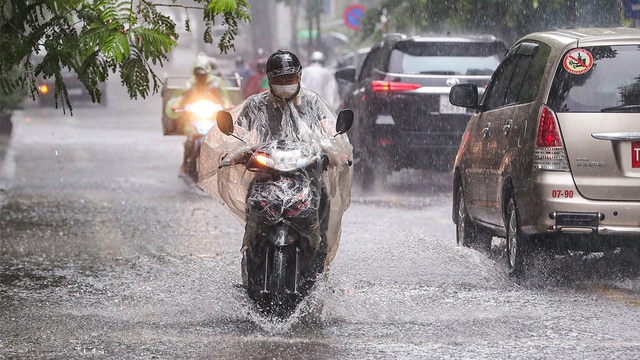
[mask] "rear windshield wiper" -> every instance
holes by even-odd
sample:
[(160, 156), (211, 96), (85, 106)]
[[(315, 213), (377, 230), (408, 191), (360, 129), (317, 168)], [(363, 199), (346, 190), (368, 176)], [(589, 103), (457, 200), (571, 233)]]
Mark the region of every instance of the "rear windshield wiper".
[(640, 104), (635, 104), (637, 105), (624, 105), (612, 107), (605, 108), (601, 109), (601, 112), (640, 112)]

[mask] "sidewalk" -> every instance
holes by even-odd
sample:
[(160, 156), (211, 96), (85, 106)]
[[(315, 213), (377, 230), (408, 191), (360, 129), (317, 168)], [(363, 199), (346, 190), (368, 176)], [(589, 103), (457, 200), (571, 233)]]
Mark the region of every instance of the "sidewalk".
[(8, 191), (9, 184), (9, 180), (5, 174), (5, 159), (7, 155), (10, 144), (10, 137), (8, 136), (0, 135), (0, 207), (3, 207), (5, 197)]
[(11, 184), (15, 170), (15, 163), (13, 157), (13, 151), (11, 146), (12, 140), (16, 135), (16, 128), (19, 126), (16, 126), (17, 119), (21, 119), (23, 115), (22, 111), (16, 111), (13, 115), (13, 129), (12, 136), (0, 135), (0, 207), (3, 206)]

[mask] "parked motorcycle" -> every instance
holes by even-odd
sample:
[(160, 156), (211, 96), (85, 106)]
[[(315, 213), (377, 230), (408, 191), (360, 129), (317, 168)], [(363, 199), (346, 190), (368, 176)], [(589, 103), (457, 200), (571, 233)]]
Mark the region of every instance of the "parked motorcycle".
[[(247, 171), (258, 173), (250, 185), (247, 201), (247, 221), (245, 236), (247, 247), (243, 260), (243, 276), (249, 297), (264, 314), (281, 318), (289, 317), (297, 306), (310, 292), (324, 268), (326, 253), (326, 237), (329, 202), (322, 176), (329, 163), (327, 155), (314, 146), (298, 141), (273, 140), (226, 156), (220, 163), (219, 168), (243, 163)], [(336, 131), (338, 135), (347, 132), (353, 123), (353, 111), (344, 109), (337, 117)], [(225, 134), (241, 139), (233, 134), (234, 127), (231, 115), (225, 111), (219, 111), (217, 117), (218, 128)]]
[(200, 170), (200, 150), (204, 139), (209, 130), (216, 124), (216, 114), (223, 109), (222, 105), (209, 100), (199, 100), (192, 103), (188, 104), (181, 108), (175, 110), (176, 113), (185, 113), (189, 122), (195, 130), (192, 141), (192, 148), (189, 156), (186, 160), (186, 174), (195, 181), (197, 181), (197, 177)]

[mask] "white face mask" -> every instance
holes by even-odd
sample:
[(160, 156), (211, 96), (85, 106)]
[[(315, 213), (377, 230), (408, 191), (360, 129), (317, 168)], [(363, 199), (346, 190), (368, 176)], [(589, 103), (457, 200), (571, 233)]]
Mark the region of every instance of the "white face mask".
[(299, 84), (286, 85), (277, 85), (273, 84), (272, 86), (271, 84), (271, 90), (274, 95), (278, 97), (283, 99), (287, 99), (287, 100), (294, 96), (298, 90), (299, 86)]

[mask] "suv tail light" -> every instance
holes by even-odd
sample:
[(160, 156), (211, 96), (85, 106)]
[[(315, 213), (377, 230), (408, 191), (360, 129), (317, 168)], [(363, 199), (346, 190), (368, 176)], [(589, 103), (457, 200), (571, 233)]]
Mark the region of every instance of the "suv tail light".
[(569, 169), (565, 151), (560, 134), (556, 114), (547, 106), (543, 105), (540, 115), (534, 159), (534, 167), (538, 169), (558, 171), (568, 171)]
[(380, 92), (403, 91), (408, 91), (417, 89), (423, 86), (419, 84), (397, 82), (379, 81), (372, 81), (372, 90), (375, 92)]

